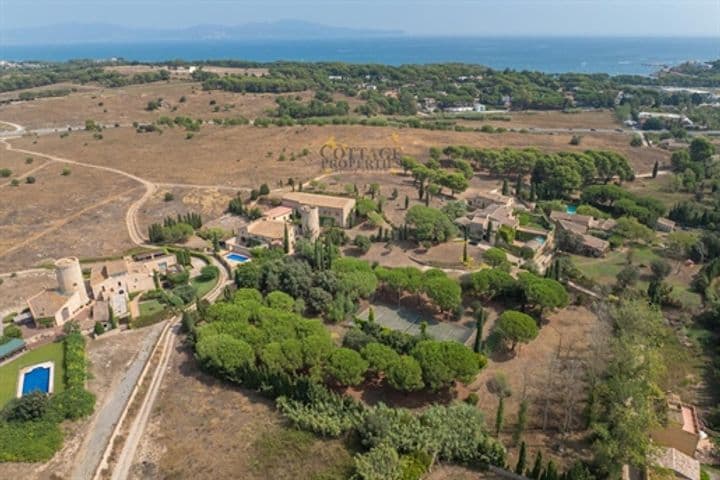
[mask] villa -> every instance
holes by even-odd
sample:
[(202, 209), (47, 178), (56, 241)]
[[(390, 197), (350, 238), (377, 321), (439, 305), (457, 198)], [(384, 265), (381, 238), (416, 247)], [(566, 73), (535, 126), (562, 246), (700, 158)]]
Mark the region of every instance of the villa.
[(301, 207), (305, 206), (317, 208), (321, 223), (323, 219), (328, 219), (335, 225), (345, 228), (349, 226), (349, 218), (355, 206), (355, 199), (351, 198), (315, 194), (300, 192), (290, 192), (283, 195), (282, 200), (283, 205), (290, 208), (295, 211), (300, 212)]
[(295, 242), (295, 227), (286, 220), (275, 220), (268, 218), (263, 218), (252, 222), (240, 229), (238, 233), (235, 245), (239, 244), (248, 247), (278, 247), (283, 248), (286, 234), (288, 239), (289, 253), (292, 253)]
[(90, 303), (87, 293), (79, 260), (74, 257), (59, 259), (55, 264), (55, 269), (58, 287), (54, 289), (47, 289), (28, 299), (27, 303), (33, 319), (37, 326), (61, 326), (72, 319)]

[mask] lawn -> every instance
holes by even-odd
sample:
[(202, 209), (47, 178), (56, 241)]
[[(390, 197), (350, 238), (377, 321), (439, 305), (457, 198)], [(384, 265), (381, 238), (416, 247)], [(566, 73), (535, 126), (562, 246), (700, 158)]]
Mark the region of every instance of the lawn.
[[(608, 286), (615, 284), (617, 275), (627, 264), (627, 254), (625, 250), (609, 252), (605, 258), (596, 258), (577, 255), (571, 255), (573, 262), (584, 275), (598, 284)], [(633, 248), (632, 263), (640, 269), (640, 279), (637, 285), (637, 289), (647, 290), (651, 274), (650, 265), (656, 259), (663, 258), (663, 254), (648, 247), (637, 246)], [(702, 302), (700, 295), (690, 290), (687, 280), (679, 278), (673, 273), (665, 280), (674, 288), (672, 297), (680, 301), (685, 307), (692, 308), (700, 307)], [(670, 262), (674, 267), (674, 262)]]
[(45, 345), (27, 352), (18, 358), (0, 367), (0, 407), (4, 406), (11, 399), (15, 398), (17, 386), (19, 370), (25, 367), (48, 361), (54, 361), (54, 392), (57, 393), (64, 389), (64, 350), (62, 342)]
[(209, 280), (203, 281), (199, 280), (199, 277), (194, 277), (196, 278), (191, 279), (191, 285), (196, 291), (198, 297), (201, 298), (207, 294), (216, 284), (218, 280), (217, 277)]
[(140, 311), (140, 315), (144, 317), (145, 316), (150, 316), (155, 314), (165, 309), (165, 305), (164, 305), (157, 300), (153, 299), (153, 300), (144, 301), (139, 304)]

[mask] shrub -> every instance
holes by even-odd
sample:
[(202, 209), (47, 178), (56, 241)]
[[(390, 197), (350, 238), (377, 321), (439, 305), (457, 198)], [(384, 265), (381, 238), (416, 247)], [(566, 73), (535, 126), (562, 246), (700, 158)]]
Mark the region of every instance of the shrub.
[(164, 194), (164, 198), (163, 198), (165, 202), (169, 202), (174, 200), (174, 196), (172, 192), (167, 192)]
[(64, 176), (69, 176), (71, 173), (71, 169), (68, 167), (64, 167), (61, 172), (61, 175)]
[(4, 329), (3, 334), (5, 337), (12, 338), (22, 338), (22, 333), (21, 329), (17, 326), (13, 324), (8, 324)]
[(27, 176), (29, 177), (26, 177), (26, 183), (29, 184), (34, 184), (36, 181), (35, 177), (31, 176)]
[(6, 168), (2, 168), (1, 170), (0, 168), (0, 177), (7, 178), (11, 176), (12, 175), (12, 171), (10, 169)]

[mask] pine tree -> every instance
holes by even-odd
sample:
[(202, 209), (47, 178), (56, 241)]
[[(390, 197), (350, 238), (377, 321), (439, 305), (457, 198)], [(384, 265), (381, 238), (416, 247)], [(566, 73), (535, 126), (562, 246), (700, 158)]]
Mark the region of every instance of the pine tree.
[(501, 394), (499, 397), (499, 402), (497, 411), (496, 415), (495, 430), (496, 436), (499, 437), (500, 432), (502, 429), (504, 421), (504, 395)]
[(652, 172), (652, 177), (653, 179), (657, 177), (658, 174), (659, 164), (657, 160), (654, 164)]
[(526, 443), (523, 441), (520, 446), (517, 465), (516, 463), (515, 473), (519, 475), (523, 475), (525, 471), (526, 465), (526, 454), (527, 456), (526, 447)]
[(538, 450), (535, 459), (534, 465), (529, 475), (528, 476), (532, 479), (536, 480), (540, 480), (543, 472), (543, 460), (541, 451)]
[(528, 403), (526, 399), (523, 399), (521, 402), (519, 407), (517, 424), (513, 433), (513, 442), (516, 446), (520, 441), (524, 432), (526, 428), (527, 424)]

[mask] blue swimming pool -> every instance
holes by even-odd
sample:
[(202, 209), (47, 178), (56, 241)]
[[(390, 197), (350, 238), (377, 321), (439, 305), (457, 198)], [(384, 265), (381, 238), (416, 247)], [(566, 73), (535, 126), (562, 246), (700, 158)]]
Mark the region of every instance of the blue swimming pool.
[(546, 239), (547, 238), (540, 236), (538, 236), (533, 239), (536, 241), (541, 245), (543, 245), (545, 243)]
[(243, 263), (250, 260), (249, 259), (249, 258), (243, 255), (235, 253), (231, 253), (226, 255), (226, 259), (236, 263)]
[(568, 205), (566, 208), (566, 213), (572, 215), (576, 214), (577, 208), (577, 206), (573, 205)]
[(45, 393), (50, 393), (50, 383), (51, 367), (39, 366), (23, 374), (22, 395), (26, 395), (33, 392), (38, 391)]

